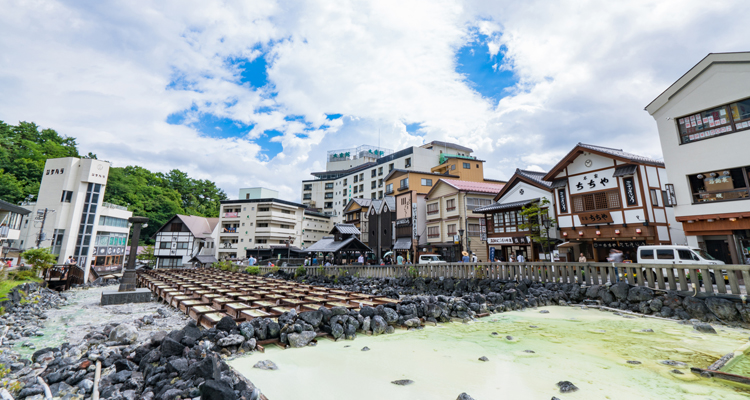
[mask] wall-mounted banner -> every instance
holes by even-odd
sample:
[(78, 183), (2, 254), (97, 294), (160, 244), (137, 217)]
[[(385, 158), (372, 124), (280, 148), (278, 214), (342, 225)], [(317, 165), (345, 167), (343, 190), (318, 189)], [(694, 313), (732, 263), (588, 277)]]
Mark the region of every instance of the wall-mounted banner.
[(516, 244), (526, 244), (530, 243), (529, 237), (524, 236), (518, 237), (491, 237), (487, 239), (488, 244), (507, 244), (511, 245)]
[(566, 191), (563, 187), (563, 189), (558, 189), (558, 202), (561, 214), (562, 213), (567, 213), (568, 211), (567, 201), (566, 196)]
[(624, 177), (623, 182), (625, 191), (626, 203), (629, 206), (637, 206), (637, 199), (635, 186), (633, 177)]
[(590, 224), (597, 224), (612, 223), (614, 222), (610, 213), (608, 212), (593, 212), (591, 213), (584, 213), (578, 214), (581, 224), (587, 225)]
[(615, 168), (611, 168), (605, 170), (569, 177), (569, 186), (572, 194), (584, 193), (594, 191), (609, 189), (617, 187), (617, 179), (613, 177)]

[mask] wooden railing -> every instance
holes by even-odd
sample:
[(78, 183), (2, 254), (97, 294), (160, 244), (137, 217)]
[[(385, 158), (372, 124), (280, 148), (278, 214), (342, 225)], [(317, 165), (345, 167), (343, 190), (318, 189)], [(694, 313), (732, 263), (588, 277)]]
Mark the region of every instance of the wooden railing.
[[(612, 263), (555, 263), (533, 262), (530, 263), (458, 263), (378, 266), (374, 265), (310, 266), (305, 267), (308, 275), (340, 276), (345, 275), (366, 278), (408, 277), (451, 278), (465, 279), (470, 278), (484, 278), (506, 280), (528, 279), (534, 282), (580, 283), (589, 286), (609, 283), (614, 284), (620, 280), (636, 286), (646, 286), (653, 289), (710, 294), (748, 295), (745, 284), (750, 283), (750, 265), (703, 265)], [(294, 274), (299, 266), (278, 267), (286, 273)], [(260, 266), (261, 275), (272, 272), (272, 267)]]

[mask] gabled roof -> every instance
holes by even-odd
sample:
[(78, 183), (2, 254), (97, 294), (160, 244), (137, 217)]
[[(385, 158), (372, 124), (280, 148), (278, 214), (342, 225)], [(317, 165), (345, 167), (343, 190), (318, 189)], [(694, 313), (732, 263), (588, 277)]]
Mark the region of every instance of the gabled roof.
[(337, 231), (341, 233), (342, 234), (351, 234), (360, 235), (361, 233), (360, 231), (355, 225), (351, 224), (336, 224), (332, 229), (329, 234), (333, 234)]
[(456, 175), (449, 175), (426, 171), (407, 170), (403, 169), (394, 169), (388, 173), (384, 179), (385, 182), (390, 179), (392, 175), (394, 175), (397, 173), (403, 173), (407, 174), (410, 173), (414, 173), (428, 175), (445, 177), (454, 178), (461, 178)]
[(750, 52), (730, 52), (726, 53), (710, 53), (689, 70), (644, 108), (652, 115), (665, 104), (675, 95), (700, 75), (714, 64), (735, 63), (750, 63)]
[(582, 153), (587, 152), (593, 153), (625, 162), (628, 162), (665, 167), (663, 162), (646, 157), (626, 152), (621, 149), (617, 149), (588, 144), (578, 143), (571, 151), (548, 172), (543, 178), (545, 180), (553, 180), (557, 174), (561, 172), (565, 167), (571, 163)]
[(155, 232), (160, 232), (175, 219), (179, 219), (188, 229), (195, 238), (210, 238), (213, 231), (219, 222), (219, 218), (209, 218), (197, 216), (189, 216), (177, 214)]
[(496, 203), (489, 205), (481, 207), (476, 208), (472, 211), (475, 213), (487, 213), (501, 210), (510, 209), (520, 208), (527, 205), (531, 204), (540, 200), (541, 199), (537, 198), (533, 199), (519, 201), (508, 203)]
[(0, 210), (4, 210), (23, 215), (28, 215), (31, 211), (28, 210), (8, 202), (1, 200), (0, 201)]
[(497, 194), (493, 200), (497, 201), (520, 182), (524, 182), (531, 185), (551, 192), (551, 187), (552, 183), (543, 179), (547, 173), (543, 172), (517, 169), (514, 174)]
[(355, 251), (368, 252), (372, 250), (358, 239), (355, 237), (350, 237), (342, 241), (337, 241), (331, 236), (323, 238), (306, 249), (307, 252), (321, 252), (326, 253), (344, 251)]
[(504, 186), (503, 184), (499, 184), (480, 182), (468, 181), (449, 179), (439, 179), (438, 181), (428, 193), (426, 198), (429, 198), (434, 190), (438, 187), (440, 182), (448, 185), (459, 191), (465, 192), (482, 193), (490, 194), (494, 195), (500, 192)]
[(359, 205), (362, 208), (369, 208), (372, 202), (372, 199), (366, 198), (351, 198), (344, 208), (344, 212), (347, 213), (351, 205), (355, 204)]
[(441, 141), (432, 141), (419, 147), (425, 148), (436, 147), (441, 147), (455, 149), (470, 153), (472, 153), (473, 149), (467, 147), (452, 143)]

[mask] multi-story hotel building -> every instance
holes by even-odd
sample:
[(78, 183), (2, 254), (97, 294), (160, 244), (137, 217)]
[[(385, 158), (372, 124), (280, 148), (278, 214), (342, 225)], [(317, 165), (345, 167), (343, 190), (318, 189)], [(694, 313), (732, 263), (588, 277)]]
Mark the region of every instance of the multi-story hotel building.
[(675, 82), (647, 106), (646, 110), (656, 121), (670, 185), (669, 191), (675, 202), (674, 213), (686, 233), (688, 245), (702, 248), (714, 257), (728, 263), (745, 264), (750, 256), (750, 150), (750, 52), (735, 53), (713, 53), (708, 55)]
[(241, 198), (237, 200), (227, 200), (221, 202), (216, 253), (217, 259), (247, 259), (248, 250), (267, 249), (288, 245), (299, 249), (303, 249), (318, 241), (331, 230), (330, 217), (324, 214), (307, 209), (305, 205), (276, 198), (277, 192), (259, 188), (240, 190)]
[(20, 238), (21, 228), (23, 225), (24, 216), (28, 215), (30, 211), (16, 205), (0, 200), (0, 257), (6, 257), (9, 253), (12, 245)]
[(52, 252), (58, 255), (57, 263), (62, 263), (71, 255), (85, 271), (84, 279), (88, 280), (90, 268), (94, 268), (99, 272), (115, 272), (122, 268), (129, 229), (127, 219), (133, 215), (126, 207), (105, 203), (103, 201), (110, 166), (109, 162), (92, 159), (67, 158), (47, 159), (36, 203), (25, 203), (21, 206), (33, 213), (24, 223), (20, 233), (19, 244), (22, 249), (41, 247), (50, 247)]
[(158, 230), (154, 236), (155, 240), (154, 252), (157, 268), (177, 268), (190, 265), (197, 262), (204, 265), (217, 261), (214, 257), (216, 246), (216, 239), (218, 235), (218, 218), (209, 218), (197, 216), (178, 215), (173, 217)]
[(343, 222), (344, 209), (352, 198), (382, 199), (386, 195), (385, 178), (392, 170), (429, 171), (434, 167), (441, 164), (441, 155), (470, 156), (473, 150), (460, 145), (437, 141), (434, 141), (420, 146), (414, 146), (395, 152), (388, 149), (364, 145), (354, 149), (332, 150), (327, 153), (326, 171), (312, 173), (315, 179), (302, 181), (302, 203), (306, 206), (317, 209), (327, 215), (331, 216), (334, 223)]

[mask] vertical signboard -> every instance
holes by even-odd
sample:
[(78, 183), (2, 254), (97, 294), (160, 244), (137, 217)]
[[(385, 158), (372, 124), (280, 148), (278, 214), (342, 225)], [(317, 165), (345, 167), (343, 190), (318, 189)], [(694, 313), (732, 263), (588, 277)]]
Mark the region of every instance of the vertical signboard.
[(495, 247), (490, 247), (489, 250), (489, 260), (490, 262), (494, 262), (495, 258)]
[(487, 239), (486, 221), (485, 218), (481, 218), (479, 219), (480, 225), (480, 240), (482, 241), (486, 241)]
[(667, 195), (668, 204), (665, 205), (672, 207), (673, 207), (677, 205), (675, 189), (673, 184), (666, 184), (665, 187)]
[(417, 225), (418, 227), (417, 220), (417, 205), (416, 203), (412, 203), (412, 236), (415, 240), (416, 239), (418, 232)]
[(558, 201), (560, 212), (560, 213), (565, 214), (563, 213), (568, 213), (568, 208), (566, 196), (566, 190), (563, 188), (558, 190)]
[(636, 191), (633, 177), (624, 177), (623, 182), (625, 191), (626, 203), (629, 206), (637, 206), (637, 202)]

